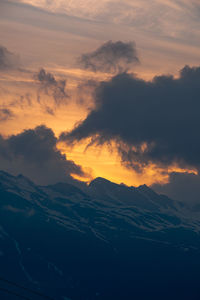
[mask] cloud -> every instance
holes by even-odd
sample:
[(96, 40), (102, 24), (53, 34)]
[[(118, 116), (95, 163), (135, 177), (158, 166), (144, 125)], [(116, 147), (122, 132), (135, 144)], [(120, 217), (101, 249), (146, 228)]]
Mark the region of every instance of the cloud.
[(130, 42), (126, 43), (121, 41), (114, 42), (108, 41), (101, 46), (93, 52), (88, 53), (81, 56), (78, 61), (83, 68), (91, 70), (95, 72), (99, 71), (104, 72), (113, 73), (117, 73), (125, 71), (129, 67), (133, 64), (138, 63), (139, 61), (136, 50), (134, 42)]
[[(152, 187), (157, 193), (164, 194), (173, 199), (184, 202), (188, 204), (196, 205), (200, 203), (200, 176), (192, 173), (177, 173), (173, 172), (172, 174), (171, 172), (169, 179), (169, 183), (163, 185), (157, 184), (152, 185)], [(200, 210), (200, 205), (199, 208)]]
[(75, 0), (71, 1), (59, 0), (55, 1), (47, 0), (17, 0), (16, 2), (26, 3), (33, 6), (52, 12), (56, 13), (60, 13), (70, 15), (72, 16), (83, 17), (91, 19), (100, 14), (98, 13), (103, 12), (103, 11), (106, 7), (106, 4), (111, 1), (109, 0), (104, 0), (100, 1), (96, 0)]
[(0, 108), (0, 122), (1, 122), (5, 121), (14, 117), (14, 116), (13, 112), (9, 109), (5, 108)]
[(15, 68), (19, 65), (19, 59), (16, 55), (9, 51), (8, 50), (6, 47), (0, 46), (0, 71), (3, 70), (7, 70)]
[(177, 79), (172, 76), (164, 76), (155, 77), (152, 82), (143, 80), (126, 73), (119, 74), (106, 82), (101, 82), (96, 90), (95, 99), (96, 106), (88, 115), (85, 120), (80, 123), (70, 132), (62, 133), (60, 139), (70, 143), (80, 141), (87, 138), (91, 138), (91, 144), (95, 143), (100, 145), (114, 141), (119, 152), (123, 164), (138, 171), (142, 171), (148, 165), (156, 164), (157, 166), (165, 168), (173, 164), (175, 164), (182, 168), (194, 168), (200, 170), (200, 120), (199, 116), (200, 106), (200, 67), (192, 67), (186, 66), (180, 71), (180, 75)]
[(57, 140), (52, 130), (42, 125), (32, 129), (26, 130), (16, 135), (13, 135), (6, 139), (0, 136), (0, 161), (1, 169), (15, 175), (20, 173), (29, 178), (38, 184), (50, 184), (62, 181), (72, 180), (71, 174), (75, 174), (84, 177), (86, 175), (80, 166), (75, 164), (73, 161), (67, 159), (66, 155), (63, 154), (56, 148)]
[(199, 35), (199, 18), (200, 4), (198, 0), (151, 0), (136, 0), (132, 1), (128, 0), (77, 0), (69, 1), (61, 0), (53, 1), (39, 0), (22, 0), (19, 2), (27, 3), (31, 5), (56, 14), (65, 14), (68, 16), (75, 16), (82, 19), (94, 21), (94, 29), (97, 24), (103, 24), (116, 26), (119, 24), (125, 24), (131, 27), (130, 30), (131, 33), (133, 28), (136, 29), (135, 33), (137, 32), (141, 33), (145, 31), (149, 37), (150, 35), (158, 41), (158, 36), (184, 39), (187, 45), (193, 40), (193, 35), (197, 39)]
[[(41, 90), (47, 95), (51, 95), (54, 99), (56, 105), (59, 105), (63, 103), (68, 97), (67, 93), (66, 92), (66, 80), (56, 80), (54, 76), (50, 73), (46, 72), (44, 69), (40, 69), (40, 71), (34, 76), (37, 81), (40, 85), (40, 87), (39, 94)], [(40, 96), (38, 96), (38, 99), (40, 99)]]

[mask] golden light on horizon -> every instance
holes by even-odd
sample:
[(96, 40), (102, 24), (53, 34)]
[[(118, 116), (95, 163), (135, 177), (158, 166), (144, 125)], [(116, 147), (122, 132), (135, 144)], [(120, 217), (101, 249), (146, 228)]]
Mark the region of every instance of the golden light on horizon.
[[(75, 147), (68, 147), (63, 143), (58, 143), (58, 149), (77, 164), (81, 165), (87, 175), (85, 178), (74, 175), (74, 178), (88, 182), (97, 177), (103, 177), (113, 182), (126, 184), (130, 186), (138, 186), (142, 184), (150, 185), (154, 183), (167, 183), (169, 179), (169, 173), (174, 172), (188, 172), (196, 174), (196, 170), (186, 169), (182, 169), (177, 166), (171, 166), (165, 169), (165, 171), (155, 165), (150, 165), (144, 168), (142, 173), (138, 173), (132, 169), (128, 169), (123, 165), (115, 147), (113, 143), (112, 148), (112, 152), (108, 147), (104, 146), (99, 147), (95, 146), (89, 147), (86, 151), (87, 141), (83, 142), (85, 143), (75, 145)], [(67, 131), (73, 129), (77, 121), (84, 120), (88, 113), (88, 111), (85, 107), (78, 104), (74, 101), (69, 101), (69, 103), (56, 108), (55, 113), (51, 115), (45, 111), (47, 105), (51, 105), (53, 108), (53, 100), (47, 95), (42, 95), (42, 103), (37, 103), (36, 98), (36, 93), (32, 88), (32, 81), (31, 85), (28, 89), (22, 88), (21, 91), (24, 96), (22, 99), (19, 93), (19, 88), (21, 85), (14, 87), (4, 99), (4, 103), (10, 103), (15, 116), (9, 120), (5, 121), (1, 127), (1, 134), (6, 137), (13, 134), (17, 134), (26, 129), (30, 129), (42, 124), (43, 124), (52, 129), (57, 137), (63, 131)], [(25, 96), (29, 90), (32, 96), (32, 103), (30, 104)]]
[(197, 171), (194, 169), (187, 169), (181, 168), (174, 164), (165, 169), (157, 166), (154, 164), (149, 165), (143, 168), (143, 172), (139, 173), (129, 168), (129, 169), (122, 165), (120, 158), (113, 144), (112, 151), (106, 146), (92, 147), (87, 148), (87, 142), (79, 144), (73, 147), (67, 146), (63, 143), (59, 143), (57, 147), (64, 154), (66, 154), (67, 158), (72, 160), (76, 163), (82, 166), (85, 171), (91, 175), (91, 179), (87, 176), (86, 178), (74, 176), (74, 178), (84, 181), (88, 182), (97, 177), (102, 177), (107, 179), (118, 184), (123, 183), (129, 186), (138, 186), (143, 184), (150, 185), (157, 183), (165, 184), (169, 182), (169, 174), (173, 172), (185, 172), (197, 174)]

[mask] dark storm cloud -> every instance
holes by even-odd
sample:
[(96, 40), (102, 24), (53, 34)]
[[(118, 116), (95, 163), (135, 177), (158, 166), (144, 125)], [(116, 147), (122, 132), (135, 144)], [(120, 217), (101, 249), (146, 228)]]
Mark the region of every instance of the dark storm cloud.
[(93, 100), (95, 91), (98, 86), (99, 82), (94, 80), (86, 80), (88, 81), (84, 81), (79, 84), (76, 89), (76, 100), (77, 104), (82, 105), (86, 108), (86, 109), (91, 110), (92, 107), (94, 107), (94, 102)]
[(131, 42), (126, 43), (121, 41), (114, 42), (108, 41), (101, 46), (93, 52), (87, 53), (82, 55), (78, 60), (82, 67), (85, 69), (91, 70), (95, 72), (100, 71), (102, 72), (115, 73), (126, 71), (131, 64), (138, 63), (139, 61), (135, 47), (135, 43)]
[[(152, 187), (157, 193), (164, 194), (173, 199), (180, 201), (182, 201), (189, 204), (196, 205), (200, 203), (200, 176), (198, 175), (186, 173), (171, 173), (169, 179), (169, 183), (163, 185), (157, 184), (152, 185)], [(199, 209), (200, 211), (200, 207), (199, 205)]]
[(20, 134), (14, 135), (5, 140), (1, 135), (0, 138), (0, 165), (2, 169), (15, 175), (21, 173), (35, 182), (39, 184), (48, 184), (66, 180), (71, 178), (69, 174), (76, 174), (81, 176), (85, 175), (81, 167), (70, 160), (67, 160), (66, 156), (64, 155), (56, 148), (57, 140), (52, 130), (44, 126), (39, 126), (34, 129), (26, 130)]
[(14, 117), (14, 115), (10, 109), (4, 108), (0, 108), (0, 122), (1, 122), (5, 121)]
[(6, 70), (14, 68), (18, 66), (19, 62), (19, 58), (13, 53), (9, 51), (8, 50), (6, 47), (0, 46), (0, 71), (2, 70)]
[(141, 171), (144, 166), (153, 163), (165, 167), (173, 163), (177, 163), (181, 167), (191, 167), (200, 169), (200, 67), (192, 67), (186, 66), (180, 72), (180, 76), (177, 80), (172, 76), (163, 76), (155, 77), (151, 83), (134, 77), (130, 74), (124, 73), (117, 75), (107, 82), (102, 82), (96, 90), (95, 101), (97, 106), (88, 114), (87, 118), (69, 133), (63, 133), (60, 138), (68, 142), (75, 142), (90, 137), (92, 143), (103, 144), (115, 141), (124, 164), (128, 167)]
[(56, 80), (54, 76), (50, 73), (47, 72), (43, 69), (42, 69), (33, 77), (39, 82), (40, 86), (41, 89), (48, 95), (54, 96), (53, 97), (56, 105), (58, 105), (62, 103), (68, 98), (68, 96), (66, 92), (66, 80)]

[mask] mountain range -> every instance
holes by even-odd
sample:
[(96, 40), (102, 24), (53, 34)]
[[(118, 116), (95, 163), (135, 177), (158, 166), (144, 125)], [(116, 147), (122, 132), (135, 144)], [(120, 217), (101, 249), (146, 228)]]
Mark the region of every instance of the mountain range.
[(145, 185), (136, 188), (114, 183), (102, 178), (96, 178), (87, 186), (80, 188), (68, 183), (59, 183), (47, 186), (38, 186), (22, 175), (16, 177), (0, 170), (0, 299), (19, 299), (19, 295), (25, 299), (89, 300), (98, 299), (124, 299), (131, 300), (156, 299), (196, 300), (200, 299), (200, 211), (183, 203), (170, 199), (164, 195), (159, 195)]

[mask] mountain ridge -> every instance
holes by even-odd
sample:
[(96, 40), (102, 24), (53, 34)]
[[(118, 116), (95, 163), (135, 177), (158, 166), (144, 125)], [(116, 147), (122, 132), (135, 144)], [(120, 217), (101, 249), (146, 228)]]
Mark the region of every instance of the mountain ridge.
[[(199, 285), (194, 282), (200, 275), (200, 264), (199, 260), (200, 252), (200, 217), (178, 202), (157, 194), (151, 189), (142, 187), (136, 188), (112, 183), (107, 180), (98, 179), (89, 186), (82, 190), (67, 183), (59, 183), (48, 186), (38, 186), (23, 176), (13, 176), (0, 171), (0, 262), (1, 266), (0, 275), (51, 296), (55, 299), (62, 300), (66, 298), (74, 300), (115, 299), (133, 299), (133, 295), (136, 300), (157, 299), (178, 299), (180, 292), (183, 299), (197, 299), (193, 293), (199, 294)], [(178, 286), (180, 281), (182, 289), (173, 290), (175, 281)], [(164, 295), (163, 289), (168, 291)], [(185, 272), (181, 271), (184, 265)], [(158, 289), (158, 285), (163, 288)]]

